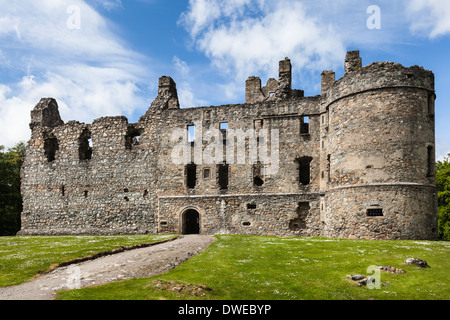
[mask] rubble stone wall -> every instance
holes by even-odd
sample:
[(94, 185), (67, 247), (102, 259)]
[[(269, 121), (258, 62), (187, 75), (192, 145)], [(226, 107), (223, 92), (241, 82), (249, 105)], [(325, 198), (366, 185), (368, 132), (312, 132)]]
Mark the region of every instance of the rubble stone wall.
[[(434, 133), (434, 77), (431, 72), (416, 66), (407, 68), (395, 63), (378, 62), (363, 67), (358, 51), (348, 53), (345, 63), (346, 74), (336, 81), (333, 70), (322, 73), (322, 95), (304, 98), (304, 91), (291, 89), (292, 67), (289, 59), (280, 60), (279, 81), (271, 78), (263, 88), (260, 79), (252, 76), (246, 82), (246, 99), (244, 104), (182, 109), (179, 104), (175, 82), (168, 76), (160, 77), (158, 94), (148, 110), (136, 123), (129, 123), (126, 117), (104, 117), (87, 124), (71, 121), (64, 123), (59, 114), (57, 101), (51, 98), (43, 98), (32, 111), (30, 127), (33, 132), (27, 146), (22, 173), (22, 192), (24, 203), (21, 234), (103, 234), (186, 233), (193, 230), (202, 234), (236, 234), (288, 236), (317, 236), (378, 239), (437, 239), (437, 210), (434, 171), (435, 138)], [(245, 162), (237, 161), (243, 152)], [(256, 153), (260, 158), (249, 158)]]

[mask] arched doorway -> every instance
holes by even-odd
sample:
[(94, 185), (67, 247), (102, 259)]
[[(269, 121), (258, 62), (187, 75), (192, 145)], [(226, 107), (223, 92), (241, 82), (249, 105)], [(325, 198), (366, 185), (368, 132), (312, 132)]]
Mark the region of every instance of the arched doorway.
[(189, 209), (183, 213), (183, 218), (182, 233), (185, 234), (199, 234), (200, 232), (200, 216), (199, 212), (193, 209)]

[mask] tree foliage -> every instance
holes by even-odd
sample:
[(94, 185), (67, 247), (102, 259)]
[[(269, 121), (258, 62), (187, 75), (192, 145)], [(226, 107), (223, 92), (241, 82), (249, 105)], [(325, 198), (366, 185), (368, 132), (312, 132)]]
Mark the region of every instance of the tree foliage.
[(442, 161), (438, 161), (436, 165), (436, 182), (438, 190), (438, 204), (439, 218), (438, 222), (439, 234), (439, 238), (443, 240), (450, 240), (450, 158), (450, 153), (447, 158)]
[(6, 150), (4, 146), (0, 146), (0, 235), (15, 235), (20, 229), (20, 216), (22, 209), (22, 199), (20, 191), (20, 171), (23, 160), (25, 145), (22, 141), (15, 146)]

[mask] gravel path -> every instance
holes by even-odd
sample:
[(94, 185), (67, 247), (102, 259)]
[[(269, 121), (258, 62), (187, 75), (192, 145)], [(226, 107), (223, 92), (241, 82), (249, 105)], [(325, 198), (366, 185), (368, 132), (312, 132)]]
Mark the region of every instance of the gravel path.
[(107, 256), (93, 260), (58, 268), (29, 282), (17, 286), (0, 288), (0, 300), (53, 300), (56, 292), (63, 289), (73, 289), (102, 284), (114, 281), (129, 279), (137, 277), (150, 277), (165, 273), (202, 251), (209, 247), (216, 240), (213, 236), (191, 235), (185, 235), (173, 240), (145, 248), (136, 249)]

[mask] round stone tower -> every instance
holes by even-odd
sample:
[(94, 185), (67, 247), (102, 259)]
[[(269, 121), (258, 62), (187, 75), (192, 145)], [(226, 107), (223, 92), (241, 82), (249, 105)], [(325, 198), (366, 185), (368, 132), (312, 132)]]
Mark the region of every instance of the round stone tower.
[(347, 54), (345, 76), (325, 88), (323, 110), (327, 115), (326, 158), (328, 174), (326, 219), (324, 219), (326, 236), (350, 238), (385, 239), (437, 239), (437, 192), (435, 184), (435, 153), (434, 110), (435, 94), (433, 73), (417, 66), (407, 68), (397, 63), (379, 62), (363, 67), (357, 50)]

